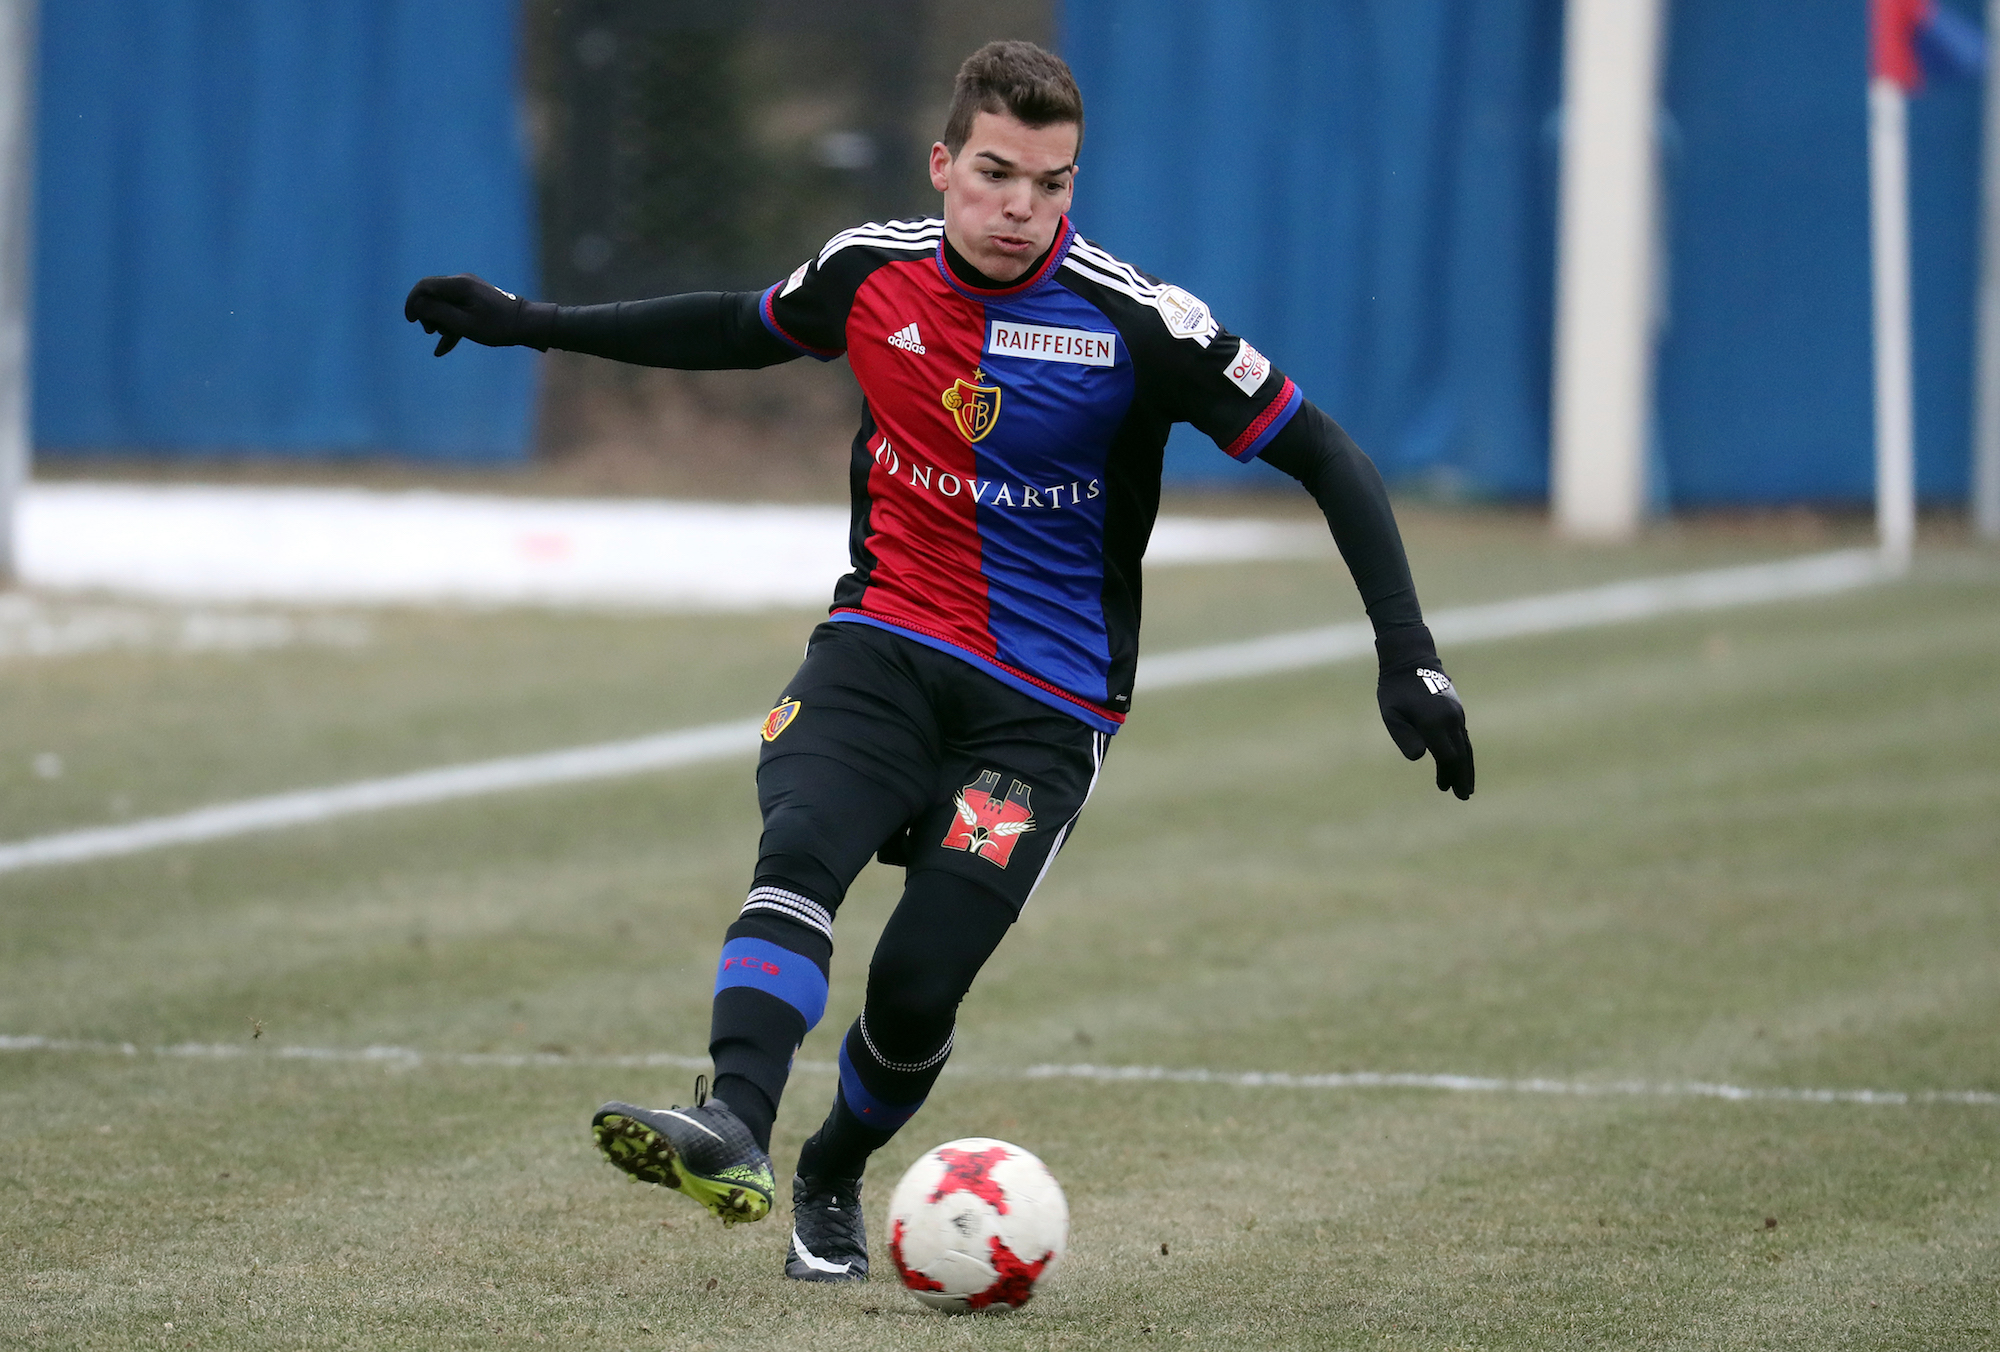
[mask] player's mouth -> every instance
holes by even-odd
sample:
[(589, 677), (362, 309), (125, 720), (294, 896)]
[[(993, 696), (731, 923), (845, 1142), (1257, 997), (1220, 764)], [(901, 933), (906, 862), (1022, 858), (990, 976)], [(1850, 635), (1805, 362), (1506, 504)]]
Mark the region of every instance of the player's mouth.
[(1029, 251), (1033, 246), (1033, 242), (1023, 237), (1012, 235), (993, 235), (988, 237), (993, 246), (1006, 253), (1021, 253)]

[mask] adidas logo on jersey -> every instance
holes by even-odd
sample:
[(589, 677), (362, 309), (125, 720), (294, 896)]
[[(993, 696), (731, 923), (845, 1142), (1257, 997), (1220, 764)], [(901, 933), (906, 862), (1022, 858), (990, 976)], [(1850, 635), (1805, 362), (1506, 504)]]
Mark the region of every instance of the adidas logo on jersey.
[(1425, 685), (1428, 692), (1435, 695), (1444, 693), (1452, 689), (1452, 683), (1443, 673), (1423, 668), (1418, 668), (1416, 674)]
[(921, 340), (917, 325), (913, 322), (889, 336), (886, 341), (892, 346), (923, 356), (927, 352)]

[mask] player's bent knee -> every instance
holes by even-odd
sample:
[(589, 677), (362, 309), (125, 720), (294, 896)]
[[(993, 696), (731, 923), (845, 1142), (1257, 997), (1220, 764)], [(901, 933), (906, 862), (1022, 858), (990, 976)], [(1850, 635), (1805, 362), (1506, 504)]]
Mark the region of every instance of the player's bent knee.
[(871, 964), (867, 986), (866, 1008), (874, 1014), (873, 1022), (882, 1027), (949, 1025), (970, 985), (973, 972), (962, 972), (913, 952), (901, 951), (886, 955), (879, 953)]
[(831, 835), (818, 815), (801, 806), (785, 805), (767, 811), (758, 853), (757, 874), (760, 880), (768, 877), (788, 880), (804, 892), (830, 897), (838, 904), (853, 876), (868, 857), (850, 843)]

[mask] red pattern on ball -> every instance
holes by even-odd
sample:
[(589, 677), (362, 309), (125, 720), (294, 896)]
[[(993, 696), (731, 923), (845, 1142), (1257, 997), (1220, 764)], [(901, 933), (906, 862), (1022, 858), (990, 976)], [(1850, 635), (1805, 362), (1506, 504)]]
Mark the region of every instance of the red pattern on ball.
[(1046, 1269), (1053, 1256), (1052, 1251), (1033, 1264), (1026, 1263), (996, 1236), (990, 1238), (992, 1264), (998, 1276), (995, 1282), (983, 1291), (968, 1297), (966, 1302), (968, 1309), (983, 1309), (996, 1303), (1017, 1308), (1030, 1300), (1036, 1282)]
[(940, 1292), (945, 1289), (941, 1283), (909, 1267), (904, 1260), (902, 1245), (904, 1230), (904, 1220), (899, 1217), (894, 1221), (889, 1247), (890, 1255), (904, 1285), (914, 1291), (929, 1291)]
[(945, 1173), (929, 1199), (933, 1204), (952, 1192), (967, 1192), (994, 1207), (998, 1214), (1007, 1215), (1008, 1207), (1003, 1189), (991, 1175), (992, 1168), (1011, 1154), (1003, 1147), (995, 1146), (979, 1151), (969, 1151), (947, 1148), (938, 1151), (938, 1157), (945, 1167)]

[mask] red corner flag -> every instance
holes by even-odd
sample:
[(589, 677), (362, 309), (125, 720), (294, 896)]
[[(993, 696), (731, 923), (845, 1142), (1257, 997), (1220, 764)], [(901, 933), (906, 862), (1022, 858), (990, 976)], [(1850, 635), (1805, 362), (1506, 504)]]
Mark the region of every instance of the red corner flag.
[(1923, 66), (1916, 48), (1916, 34), (1930, 17), (1934, 0), (1871, 0), (1871, 76), (1891, 80), (1907, 92), (1921, 91), (1924, 81)]
[(1892, 81), (1907, 93), (1922, 92), (1927, 69), (1939, 75), (1976, 76), (1985, 64), (1986, 36), (1963, 15), (1932, 0), (1871, 0), (1871, 76)]

